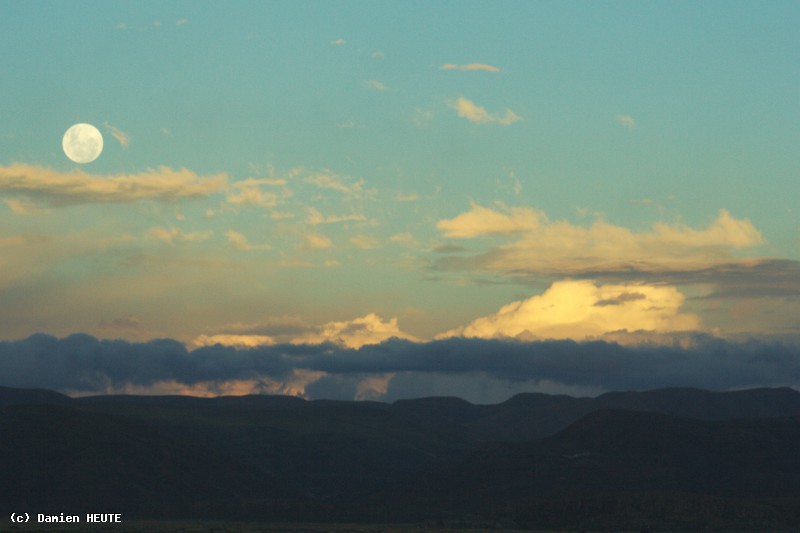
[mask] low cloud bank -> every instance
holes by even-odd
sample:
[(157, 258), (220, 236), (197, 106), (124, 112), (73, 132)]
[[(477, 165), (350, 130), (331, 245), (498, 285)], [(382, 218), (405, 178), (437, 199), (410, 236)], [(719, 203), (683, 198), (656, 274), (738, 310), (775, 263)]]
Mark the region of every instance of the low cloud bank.
[(157, 393), (164, 390), (164, 382), (187, 390), (234, 391), (238, 393), (283, 392), (314, 398), (365, 398), (386, 400), (433, 395), (457, 395), (472, 401), (500, 401), (517, 392), (528, 390), (600, 393), (609, 390), (631, 390), (681, 386), (721, 390), (759, 386), (800, 386), (800, 346), (756, 340), (733, 342), (698, 334), (683, 337), (682, 342), (623, 345), (602, 340), (583, 342), (566, 340), (530, 342), (490, 339), (452, 338), (423, 343), (394, 339), (354, 349), (329, 344), (307, 345), (281, 344), (244, 348), (217, 345), (188, 350), (182, 343), (168, 339), (139, 343), (120, 340), (101, 340), (80, 333), (61, 339), (38, 333), (24, 340), (0, 342), (0, 385), (54, 389), (79, 394), (117, 392)]

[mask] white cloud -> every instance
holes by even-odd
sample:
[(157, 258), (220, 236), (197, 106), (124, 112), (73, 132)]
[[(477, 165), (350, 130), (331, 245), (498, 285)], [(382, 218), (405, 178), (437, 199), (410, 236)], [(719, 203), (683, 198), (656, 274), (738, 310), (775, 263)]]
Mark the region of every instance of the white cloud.
[(66, 173), (43, 167), (24, 164), (13, 164), (8, 166), (0, 166), (0, 193), (21, 196), (38, 206), (56, 207), (92, 203), (120, 203), (147, 200), (172, 201), (185, 198), (197, 198), (225, 192), (229, 178), (224, 174), (202, 177), (184, 168), (176, 170), (163, 166), (137, 174), (125, 175), (96, 176), (79, 170)]
[(490, 113), (483, 107), (470, 100), (460, 96), (456, 101), (449, 103), (449, 106), (456, 110), (459, 116), (475, 123), (491, 123), (495, 122), (506, 126), (518, 121), (522, 120), (522, 118), (509, 109), (506, 109), (504, 114)]
[(696, 315), (679, 312), (685, 298), (675, 287), (638, 284), (596, 286), (593, 281), (568, 281), (554, 282), (543, 294), (505, 305), (495, 313), (475, 320), (466, 326), (441, 334), (439, 338), (457, 336), (487, 338), (519, 337), (525, 340), (544, 339), (564, 339), (583, 340), (597, 337), (609, 332), (626, 331), (631, 332), (640, 331), (663, 332), (696, 330), (701, 323)]
[(190, 21), (186, 18), (183, 18), (176, 20), (176, 25), (179, 26), (187, 25), (189, 22)]
[(500, 72), (499, 68), (488, 64), (474, 63), (461, 65), (453, 64), (445, 64), (440, 67), (441, 70), (449, 70), (472, 71)]
[(397, 317), (386, 321), (374, 313), (370, 313), (366, 316), (347, 321), (326, 323), (315, 331), (306, 333), (293, 339), (292, 342), (296, 344), (318, 344), (326, 342), (331, 342), (343, 346), (356, 349), (368, 344), (378, 344), (393, 337), (416, 341), (417, 339), (411, 335), (401, 331), (398, 326)]
[(346, 40), (342, 38), (338, 38), (338, 39), (331, 41), (330, 45), (339, 46), (346, 44), (347, 41)]
[(457, 238), (471, 238), (484, 235), (518, 233), (537, 229), (546, 218), (544, 214), (525, 207), (508, 207), (501, 203), (497, 205), (502, 211), (490, 209), (471, 202), (471, 210), (461, 214), (450, 220), (442, 220), (437, 223), (437, 228), (444, 233), (444, 237)]
[(617, 115), (615, 118), (618, 123), (627, 128), (632, 129), (636, 127), (636, 121), (632, 116), (628, 115)]

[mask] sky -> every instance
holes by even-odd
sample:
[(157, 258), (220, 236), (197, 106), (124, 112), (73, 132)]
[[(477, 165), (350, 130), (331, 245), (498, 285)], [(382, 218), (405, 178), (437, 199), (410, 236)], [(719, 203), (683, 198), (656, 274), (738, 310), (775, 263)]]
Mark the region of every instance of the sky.
[[(693, 386), (721, 389), (800, 384), (800, 4), (792, 1), (509, 2), (404, 2), (46, 2), (0, 2), (0, 220), (0, 386), (44, 386), (76, 394), (112, 392), (209, 394), (263, 392), (319, 397), (374, 399), (450, 394), (488, 403), (525, 391), (591, 394), (622, 387)], [(92, 123), (104, 136), (103, 152), (93, 163), (75, 164), (62, 151), (62, 135), (75, 123)]]

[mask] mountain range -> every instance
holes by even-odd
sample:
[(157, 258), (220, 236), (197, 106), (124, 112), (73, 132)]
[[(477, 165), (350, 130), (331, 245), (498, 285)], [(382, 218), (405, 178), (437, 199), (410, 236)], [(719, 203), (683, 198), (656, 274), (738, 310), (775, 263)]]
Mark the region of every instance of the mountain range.
[(508, 527), (613, 530), (791, 530), (800, 520), (800, 392), (787, 388), (715, 392), (684, 388), (609, 393), (593, 398), (525, 393), (494, 405), (476, 405), (457, 398), (437, 397), (385, 402), (314, 400), (269, 395), (211, 398), (113, 395), (72, 398), (53, 391), (0, 388), (0, 502), (13, 509), (41, 509), (45, 513), (121, 512), (128, 518), (258, 520), (262, 521), (439, 522), (449, 524), (502, 524)]

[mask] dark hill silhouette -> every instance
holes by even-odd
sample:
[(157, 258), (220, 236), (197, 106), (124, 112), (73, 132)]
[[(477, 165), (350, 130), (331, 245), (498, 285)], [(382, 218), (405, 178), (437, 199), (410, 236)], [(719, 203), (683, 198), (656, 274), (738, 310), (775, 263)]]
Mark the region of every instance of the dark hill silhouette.
[(800, 440), (800, 393), (790, 389), (758, 389), (724, 393), (685, 389), (611, 393), (593, 399), (523, 393), (496, 405), (475, 405), (457, 398), (426, 398), (388, 403), (372, 402), (312, 401), (283, 396), (252, 396), (215, 398), (123, 396), (67, 397), (57, 393), (4, 388), (0, 390), (0, 467), (4, 471), (0, 502), (55, 512), (117, 507), (129, 516), (281, 520), (409, 521), (439, 519), (495, 520), (538, 527), (637, 529), (643, 524), (699, 529), (679, 517), (703, 516), (708, 524), (730, 530), (736, 524), (767, 524), (773, 531), (800, 520), (800, 469), (794, 447)]
[(33, 405), (0, 406), (0, 466), (4, 481), (0, 486), (0, 501), (14, 509), (38, 509), (44, 512), (67, 512), (76, 514), (106, 509), (129, 514), (182, 516), (191, 517), (198, 514), (197, 504), (226, 506), (242, 498), (287, 496), (291, 491), (275, 489), (286, 486), (274, 482), (268, 474), (250, 469), (232, 459), (203, 447), (200, 443), (167, 435), (140, 421), (121, 416), (92, 413), (61, 406)]
[(0, 386), (0, 406), (8, 405), (31, 404), (68, 405), (72, 403), (72, 398), (54, 391), (43, 389), (24, 389), (5, 387)]
[(534, 442), (488, 443), (457, 463), (425, 473), (414, 487), (392, 493), (407, 510), (414, 509), (418, 518), (437, 516), (478, 516), (508, 523), (553, 527), (600, 528), (637, 528), (648, 522), (646, 516), (657, 517), (661, 527), (698, 529), (698, 517), (735, 529), (754, 520), (778, 529), (790, 528), (800, 514), (800, 456), (795, 448), (800, 439), (800, 417), (714, 421), (705, 421), (651, 413), (607, 409), (593, 412), (554, 436)]

